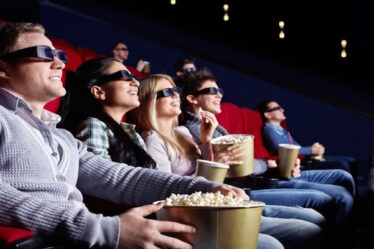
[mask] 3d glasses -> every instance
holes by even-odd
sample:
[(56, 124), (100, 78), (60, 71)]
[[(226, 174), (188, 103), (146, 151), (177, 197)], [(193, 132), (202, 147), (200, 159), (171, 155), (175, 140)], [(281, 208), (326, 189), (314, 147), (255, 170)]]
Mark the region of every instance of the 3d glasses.
[(0, 56), (0, 59), (5, 60), (17, 59), (24, 58), (39, 58), (48, 61), (53, 61), (55, 56), (65, 64), (67, 64), (68, 60), (67, 56), (65, 52), (65, 51), (57, 49), (55, 50), (47, 46), (43, 45), (37, 45), (39, 46), (35, 46), (22, 49), (11, 52)]
[(176, 93), (180, 95), (182, 93), (182, 89), (179, 87), (176, 87), (172, 88), (166, 88), (161, 90), (156, 93), (158, 99), (159, 98), (172, 96)]

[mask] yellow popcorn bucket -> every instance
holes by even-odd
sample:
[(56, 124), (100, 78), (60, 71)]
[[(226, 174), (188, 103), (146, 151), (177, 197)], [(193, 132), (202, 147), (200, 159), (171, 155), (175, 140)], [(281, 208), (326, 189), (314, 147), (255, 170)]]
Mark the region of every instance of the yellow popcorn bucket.
[(251, 201), (245, 206), (235, 207), (193, 206), (166, 206), (157, 213), (157, 220), (173, 221), (194, 226), (197, 232), (193, 234), (172, 234), (172, 236), (192, 244), (195, 249), (256, 249), (262, 212), (264, 203)]
[(254, 173), (254, 146), (253, 144), (254, 140), (254, 136), (251, 135), (234, 134), (228, 135), (216, 138), (211, 141), (214, 153), (216, 153), (234, 144), (240, 143), (242, 147), (242, 151), (243, 155), (236, 160), (244, 162), (242, 164), (238, 165), (231, 164), (226, 176), (227, 178), (234, 177), (240, 177), (249, 175)]

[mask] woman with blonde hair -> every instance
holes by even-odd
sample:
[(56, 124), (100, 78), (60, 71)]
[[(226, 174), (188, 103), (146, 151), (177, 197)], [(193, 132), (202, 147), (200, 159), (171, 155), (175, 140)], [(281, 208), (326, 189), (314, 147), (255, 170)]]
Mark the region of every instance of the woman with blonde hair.
[[(201, 126), (201, 137), (202, 145), (199, 147), (195, 144), (191, 135), (186, 128), (178, 125), (178, 117), (181, 113), (180, 102), (181, 89), (177, 87), (170, 76), (161, 74), (157, 74), (150, 77), (143, 79), (139, 88), (139, 100), (142, 104), (137, 109), (133, 110), (133, 115), (139, 128), (143, 131), (142, 135), (147, 147), (147, 151), (157, 163), (160, 170), (173, 173), (180, 175), (190, 175), (194, 173), (196, 160), (202, 156), (211, 160), (209, 144), (212, 134), (218, 124), (214, 115), (209, 112), (201, 112), (205, 121)], [(216, 157), (216, 161), (227, 163), (233, 161), (239, 156), (240, 146), (234, 145), (227, 150), (232, 153), (222, 152)]]

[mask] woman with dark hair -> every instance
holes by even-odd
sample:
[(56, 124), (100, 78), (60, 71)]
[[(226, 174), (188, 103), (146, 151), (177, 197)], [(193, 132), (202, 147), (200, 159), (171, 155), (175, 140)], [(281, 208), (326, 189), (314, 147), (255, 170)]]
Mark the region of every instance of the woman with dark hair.
[(76, 70), (76, 79), (67, 84), (67, 94), (64, 100), (64, 112), (65, 116), (62, 123), (63, 127), (68, 129), (87, 145), (88, 150), (96, 154), (113, 161), (141, 167), (153, 168), (157, 167), (155, 161), (146, 153), (146, 149), (143, 141), (139, 135), (135, 130), (135, 125), (125, 123), (121, 121), (124, 115), (129, 111), (139, 106), (138, 91), (139, 83), (124, 65), (112, 58), (96, 58), (85, 62)]

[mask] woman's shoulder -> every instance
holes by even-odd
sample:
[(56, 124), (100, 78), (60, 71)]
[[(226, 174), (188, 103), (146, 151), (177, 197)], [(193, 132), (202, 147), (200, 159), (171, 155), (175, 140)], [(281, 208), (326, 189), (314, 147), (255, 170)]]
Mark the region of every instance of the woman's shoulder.
[(153, 130), (146, 130), (142, 132), (141, 136), (145, 142), (150, 141), (161, 140), (161, 137)]
[(184, 126), (178, 126), (174, 129), (177, 131), (185, 135), (187, 135), (191, 136), (191, 134), (188, 128)]
[(95, 117), (89, 117), (81, 123), (85, 124), (87, 126), (96, 127), (107, 128), (107, 127), (106, 123), (99, 119)]

